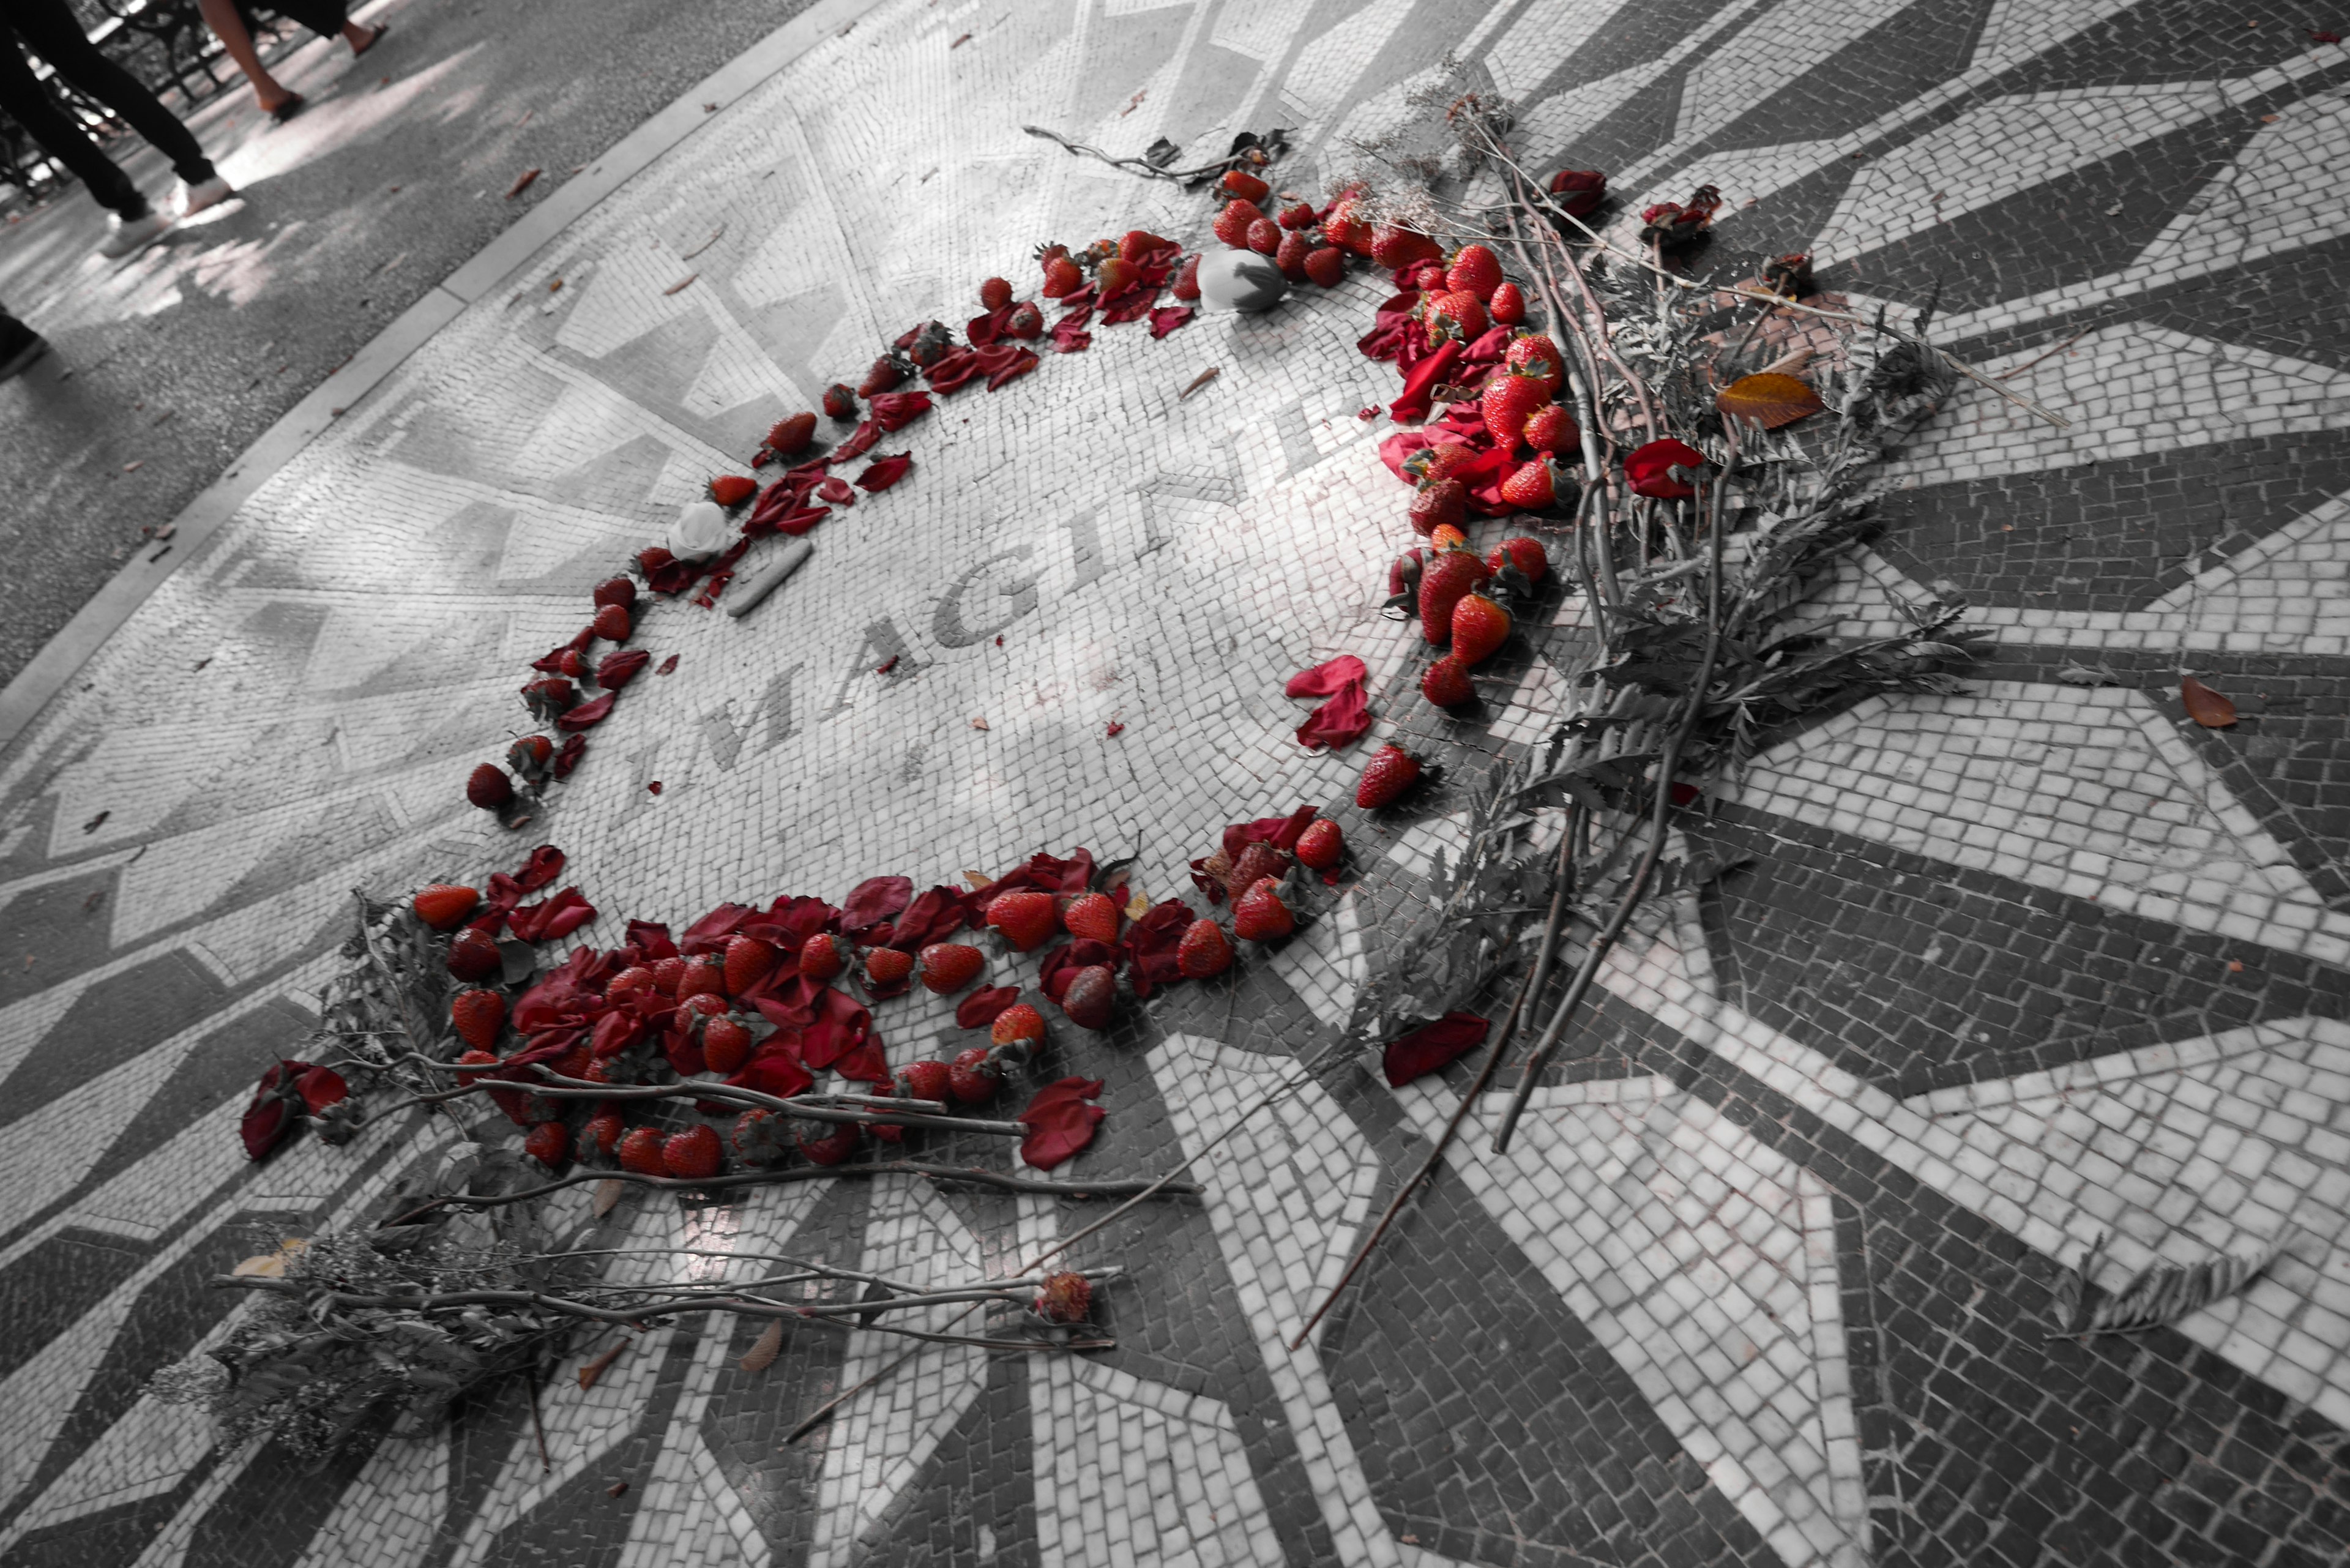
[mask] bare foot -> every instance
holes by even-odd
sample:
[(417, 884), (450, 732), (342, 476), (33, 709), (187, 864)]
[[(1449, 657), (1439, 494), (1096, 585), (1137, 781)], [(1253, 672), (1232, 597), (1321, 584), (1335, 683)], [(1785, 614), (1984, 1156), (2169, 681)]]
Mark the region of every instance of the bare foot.
[(299, 104), (301, 97), (272, 79), (265, 85), (256, 83), (255, 88), (256, 101), (264, 112), (275, 118), (283, 118), (287, 111), (288, 106)]
[(349, 46), (354, 57), (364, 55), (389, 31), (388, 24), (367, 27), (347, 23), (343, 30), (343, 35)]

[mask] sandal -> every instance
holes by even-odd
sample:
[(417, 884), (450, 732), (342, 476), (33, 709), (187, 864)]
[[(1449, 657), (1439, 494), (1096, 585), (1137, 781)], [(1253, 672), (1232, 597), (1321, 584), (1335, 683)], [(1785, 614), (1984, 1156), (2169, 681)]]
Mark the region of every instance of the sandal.
[(267, 111), (271, 119), (277, 124), (284, 124), (301, 111), (307, 105), (306, 97), (295, 91), (275, 108)]
[(353, 58), (362, 56), (373, 47), (388, 34), (390, 27), (389, 21), (374, 24), (368, 45), (353, 49)]

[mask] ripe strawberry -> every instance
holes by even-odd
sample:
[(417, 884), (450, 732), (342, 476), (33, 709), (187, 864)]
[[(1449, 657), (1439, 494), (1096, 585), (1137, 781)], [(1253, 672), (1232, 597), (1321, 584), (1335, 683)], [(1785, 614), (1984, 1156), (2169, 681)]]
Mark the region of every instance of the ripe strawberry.
[(1549, 396), (1555, 397), (1564, 380), (1563, 360), (1555, 345), (1549, 337), (1540, 334), (1528, 334), (1513, 339), (1504, 353), (1504, 369), (1511, 373), (1534, 377), (1542, 380)]
[(827, 388), (822, 398), (822, 405), (826, 415), (837, 421), (846, 421), (857, 418), (858, 409), (856, 393), (844, 383), (834, 383)]
[(1472, 342), (1485, 332), (1487, 325), (1483, 306), (1475, 295), (1465, 290), (1440, 293), (1430, 300), (1427, 315), (1430, 338), (1436, 342), (1455, 337), (1465, 343)]
[(1550, 461), (1538, 457), (1514, 470), (1500, 486), (1500, 497), (1511, 505), (1524, 510), (1537, 510), (1553, 504), (1557, 496)]
[(493, 1050), (506, 1016), (506, 1001), (500, 992), (481, 989), (469, 989), (459, 992), (451, 1004), (452, 1022), (457, 1034), (467, 1045), (481, 1050)]
[(678, 997), (686, 970), (685, 961), (681, 957), (672, 956), (656, 961), (650, 966), (654, 988), (660, 994), (671, 998)]
[(773, 1166), (782, 1160), (791, 1145), (787, 1137), (787, 1118), (774, 1110), (761, 1108), (745, 1111), (738, 1116), (728, 1137), (736, 1158), (745, 1164), (754, 1167)]
[(680, 1018), (690, 1025), (699, 1025), (728, 1012), (728, 1003), (723, 994), (713, 989), (695, 992), (681, 998), (678, 1005)]
[(730, 938), (723, 957), (723, 990), (728, 996), (739, 996), (752, 989), (773, 971), (778, 956), (776, 947), (762, 939), (739, 934)]
[(1521, 535), (1504, 539), (1487, 557), (1487, 566), (1497, 572), (1505, 565), (1513, 567), (1532, 584), (1539, 583), (1546, 576), (1548, 569), (1546, 551), (1538, 540)]
[(955, 1101), (964, 1104), (981, 1104), (993, 1097), (1003, 1082), (1003, 1070), (986, 1047), (972, 1047), (959, 1054), (950, 1068), (950, 1090)]
[(1440, 707), (1451, 708), (1464, 705), (1474, 699), (1475, 692), (1465, 665), (1457, 655), (1450, 653), (1433, 661), (1423, 674), (1420, 684), (1422, 693), (1430, 702)]
[(1238, 200), (1253, 203), (1261, 202), (1272, 191), (1267, 182), (1253, 174), (1243, 170), (1235, 169), (1227, 171), (1221, 179), (1220, 187), (1225, 193)]
[(1077, 292), (1085, 286), (1083, 270), (1065, 253), (1044, 261), (1044, 280), (1042, 292), (1045, 297), (1059, 298)]
[(903, 1097), (942, 1103), (948, 1101), (951, 1092), (950, 1082), (951, 1071), (946, 1064), (933, 1060), (920, 1060), (899, 1069), (896, 1077), (897, 1092)]
[(1538, 407), (1523, 422), (1522, 432), (1524, 443), (1538, 452), (1553, 453), (1572, 451), (1580, 441), (1579, 426), (1564, 405), (1553, 402)]
[(724, 1075), (730, 1075), (741, 1070), (751, 1055), (753, 1039), (748, 1030), (733, 1017), (721, 1015), (710, 1019), (703, 1027), (702, 1044), (706, 1065), (710, 1071)]
[(1080, 895), (1061, 914), (1063, 926), (1071, 935), (1115, 944), (1118, 937), (1119, 919), (1117, 906), (1106, 894), (1096, 892)]
[(1270, 219), (1260, 217), (1250, 223), (1244, 239), (1246, 247), (1260, 254), (1273, 255), (1278, 252), (1282, 240), (1282, 231)]
[(675, 994), (681, 1002), (696, 995), (706, 994), (723, 996), (725, 985), (725, 965), (723, 958), (715, 954), (702, 954), (685, 961)]
[(1034, 303), (1023, 302), (1007, 317), (1005, 331), (1012, 337), (1024, 340), (1033, 340), (1041, 336), (1044, 326), (1043, 317), (1038, 307)]
[(1343, 855), (1343, 836), (1337, 824), (1326, 818), (1318, 818), (1308, 826), (1297, 842), (1295, 855), (1300, 863), (1315, 871), (1327, 871), (1337, 866)]
[(1048, 1322), (1060, 1324), (1075, 1324), (1084, 1321), (1089, 1314), (1092, 1293), (1091, 1282), (1082, 1274), (1071, 1272), (1051, 1273), (1043, 1281), (1035, 1303), (1035, 1313)]
[(1376, 809), (1386, 806), (1402, 795), (1421, 776), (1421, 760), (1392, 744), (1386, 744), (1369, 760), (1358, 783), (1356, 797), (1357, 805), (1365, 809)]
[(1459, 659), (1464, 667), (1474, 667), (1487, 659), (1507, 640), (1513, 625), (1509, 612), (1490, 597), (1473, 592), (1463, 597), (1455, 607), (1452, 618), (1452, 658)]
[(1349, 195), (1334, 203), (1329, 215), (1324, 222), (1323, 230), (1331, 244), (1366, 257), (1371, 255), (1373, 229), (1357, 216), (1360, 197)]
[(630, 611), (617, 606), (606, 606), (597, 611), (592, 623), (595, 635), (616, 643), (628, 641), (632, 628)]
[(858, 1124), (825, 1122), (796, 1116), (793, 1121), (794, 1140), (803, 1156), (815, 1165), (831, 1167), (843, 1163), (854, 1154), (859, 1143), (860, 1129)]
[(1127, 232), (1118, 244), (1118, 256), (1125, 262), (1133, 263), (1152, 253), (1175, 248), (1175, 243), (1146, 230), (1134, 229)]
[(562, 1122), (547, 1122), (536, 1125), (525, 1137), (524, 1153), (551, 1169), (558, 1168), (568, 1158), (571, 1143), (570, 1129)]
[(1079, 970), (1066, 986), (1059, 1004), (1071, 1022), (1085, 1029), (1098, 1031), (1107, 1027), (1112, 1019), (1116, 992), (1114, 974), (1107, 965), (1091, 965)]
[(482, 930), (467, 928), (458, 933), (452, 942), (445, 961), (452, 974), (460, 980), (472, 983), (484, 982), (502, 972), (504, 961), (496, 941)]
[(802, 978), (821, 983), (829, 981), (844, 972), (849, 946), (840, 938), (829, 932), (820, 932), (807, 939), (798, 953), (798, 971)]
[(1416, 492), (1410, 507), (1409, 520), (1414, 532), (1424, 536), (1431, 535), (1440, 526), (1459, 527), (1465, 518), (1468, 495), (1465, 488), (1458, 480), (1443, 479), (1422, 486)]
[(764, 444), (779, 456), (795, 456), (806, 449), (813, 440), (816, 418), (813, 412), (802, 411), (775, 423), (768, 432)]
[(1283, 234), (1274, 254), (1276, 265), (1285, 278), (1292, 283), (1303, 283), (1309, 280), (1304, 263), (1312, 247), (1305, 234), (1293, 231)]
[(759, 488), (756, 481), (745, 476), (728, 474), (712, 478), (707, 486), (710, 499), (721, 506), (730, 508), (754, 498)]
[(934, 943), (922, 948), (918, 956), (919, 977), (924, 987), (936, 994), (946, 995), (962, 990), (977, 979), (984, 966), (984, 956), (978, 948), (960, 943)]
[(1515, 283), (1504, 282), (1496, 287), (1487, 304), (1488, 316), (1494, 325), (1519, 326), (1525, 319), (1525, 306), (1523, 293)]
[(444, 932), (452, 929), (471, 917), (480, 902), (479, 891), (470, 887), (444, 884), (432, 884), (414, 894), (413, 909), (420, 920), (432, 929)]
[[(1407, 462), (1407, 472), (1416, 472), (1420, 483), (1424, 485), (1440, 482), (1476, 460), (1480, 454), (1474, 447), (1464, 441), (1451, 441), (1427, 449)], [(1416, 471), (1412, 466), (1413, 462), (1419, 463)]]
[(720, 1173), (724, 1164), (724, 1147), (715, 1129), (707, 1125), (696, 1125), (669, 1136), (662, 1147), (662, 1158), (671, 1177), (695, 1180), (707, 1179)]
[(1378, 266), (1398, 270), (1419, 262), (1438, 261), (1441, 255), (1440, 246), (1428, 235), (1390, 223), (1376, 229), (1370, 239), (1370, 257)]
[[(494, 1064), (498, 1059), (494, 1054), (487, 1050), (473, 1047), (463, 1053), (457, 1060), (460, 1064), (470, 1065), (479, 1064), (484, 1065)], [(460, 1072), (455, 1075), (458, 1087), (469, 1087), (482, 1080), (484, 1075)]]
[(468, 776), (466, 793), (469, 803), (480, 809), (496, 811), (510, 804), (515, 794), (510, 776), (494, 763), (484, 763), (477, 765)]
[(901, 986), (910, 979), (914, 964), (913, 955), (893, 948), (871, 948), (864, 950), (862, 955), (867, 983), (877, 991)]
[(1315, 209), (1308, 203), (1297, 202), (1281, 210), (1276, 220), (1284, 229), (1295, 232), (1301, 232), (1312, 229), (1317, 221)]
[[(541, 722), (550, 722), (559, 717), (577, 702), (577, 691), (572, 681), (554, 675), (534, 679), (519, 690), (532, 715)], [(567, 649), (561, 662), (584, 671), (586, 666), (575, 650)]]
[(1439, 552), (1464, 548), (1466, 545), (1466, 535), (1460, 526), (1443, 524), (1430, 532), (1430, 542), (1431, 548)]
[(1140, 269), (1129, 261), (1113, 257), (1101, 262), (1097, 269), (1096, 281), (1099, 295), (1106, 299), (1116, 296), (1132, 287), (1140, 281)]
[(1536, 410), (1552, 400), (1552, 388), (1537, 377), (1505, 372), (1488, 379), (1480, 400), (1484, 423), (1497, 443), (1506, 451), (1514, 452), (1521, 442), (1526, 420)]
[(1179, 942), (1177, 956), (1180, 972), (1186, 978), (1197, 980), (1211, 978), (1224, 971), (1232, 964), (1233, 954), (1230, 943), (1222, 928), (1214, 920), (1202, 918), (1193, 921)]
[(1036, 1008), (1021, 1002), (1009, 1007), (994, 1020), (991, 1029), (991, 1042), (997, 1046), (1025, 1046), (1027, 1054), (1033, 1055), (1046, 1036), (1045, 1020)]
[(616, 605), (624, 609), (633, 610), (637, 597), (637, 587), (632, 578), (623, 576), (609, 578), (598, 586), (593, 592), (592, 604), (599, 609), (608, 605)]
[(1170, 288), (1174, 297), (1184, 302), (1200, 298), (1198, 274), (1201, 258), (1195, 254), (1185, 259), (1174, 275)]
[(868, 399), (894, 389), (904, 379), (904, 371), (897, 361), (886, 355), (875, 360), (857, 389), (858, 397)]
[(1471, 244), (1462, 247), (1454, 256), (1447, 274), (1447, 286), (1451, 290), (1470, 292), (1482, 302), (1490, 299), (1503, 281), (1499, 261), (1491, 249), (1481, 244)]
[(532, 780), (543, 777), (550, 765), (556, 751), (552, 741), (545, 735), (533, 734), (517, 739), (508, 748), (505, 765), (513, 772)]
[(1458, 600), (1490, 575), (1483, 563), (1468, 551), (1449, 550), (1439, 553), (1423, 569), (1418, 606), (1426, 641), (1440, 646), (1451, 638), (1451, 614)]
[(981, 282), (979, 296), (983, 308), (991, 312), (1001, 309), (1011, 303), (1014, 296), (1013, 287), (1008, 281), (999, 276), (991, 276)]
[(992, 902), (987, 912), (987, 924), (1003, 933), (1018, 951), (1028, 952), (1049, 938), (1058, 922), (1053, 898), (1045, 893), (1024, 890), (1003, 894)]
[(1290, 857), (1268, 843), (1258, 841), (1246, 845), (1226, 877), (1226, 893), (1235, 900), (1261, 879), (1280, 877), (1288, 868)]
[(1236, 936), (1247, 940), (1267, 941), (1288, 936), (1296, 929), (1295, 916), (1278, 896), (1278, 883), (1271, 877), (1260, 878), (1233, 902), (1233, 929)]
[(1325, 245), (1309, 251), (1304, 258), (1303, 269), (1308, 280), (1324, 288), (1335, 287), (1345, 280), (1345, 254), (1335, 245)]
[(1240, 249), (1248, 247), (1250, 230), (1254, 223), (1263, 220), (1264, 214), (1251, 200), (1235, 198), (1225, 207), (1212, 223), (1212, 232), (1217, 239), (1230, 248)]
[(618, 1158), (622, 1168), (638, 1174), (664, 1178), (671, 1174), (664, 1157), (664, 1137), (657, 1128), (640, 1127), (629, 1130), (620, 1139), (618, 1146)]
[(610, 1157), (614, 1152), (625, 1129), (624, 1118), (618, 1110), (603, 1109), (590, 1116), (581, 1128), (582, 1149), (591, 1147), (600, 1155)]

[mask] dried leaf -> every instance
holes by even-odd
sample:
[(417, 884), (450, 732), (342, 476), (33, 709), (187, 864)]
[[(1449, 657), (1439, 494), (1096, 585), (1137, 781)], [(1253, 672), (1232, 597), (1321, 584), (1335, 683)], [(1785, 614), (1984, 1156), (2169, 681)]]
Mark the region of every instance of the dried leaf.
[(2221, 1253), (2193, 1265), (2149, 1265), (2121, 1289), (2099, 1303), (2078, 1332), (2091, 1334), (2132, 1332), (2168, 1324), (2239, 1292), (2271, 1263), (2291, 1237), (2290, 1230), (2254, 1255)]
[(593, 1200), (593, 1214), (599, 1219), (608, 1216), (619, 1199), (627, 1185), (617, 1179), (607, 1179), (598, 1183)]
[(976, 890), (990, 886), (993, 879), (982, 872), (966, 868), (962, 874), (972, 889)]
[(1716, 395), (1716, 409), (1727, 418), (1752, 420), (1766, 430), (1774, 430), (1821, 410), (1825, 405), (1810, 386), (1792, 375), (1765, 371), (1743, 377)]
[(2190, 676), (2185, 676), (2181, 683), (2181, 698), (2189, 717), (2203, 728), (2229, 728), (2237, 722), (2237, 710), (2230, 700)]
[(2086, 666), (2069, 660), (2056, 672), (2056, 679), (2063, 683), (2085, 687), (2120, 686), (2124, 684), (2122, 677), (2102, 661), (2091, 666)]
[(771, 1320), (757, 1340), (740, 1360), (739, 1366), (743, 1371), (754, 1373), (765, 1370), (778, 1356), (782, 1344), (784, 1324), (781, 1319)]
[(1811, 348), (1798, 348), (1781, 358), (1764, 366), (1758, 374), (1796, 375), (1809, 365), (1815, 353)]
[(602, 1375), (628, 1347), (628, 1342), (624, 1339), (580, 1367), (577, 1373), (578, 1385), (583, 1392), (592, 1389)]
[(1140, 920), (1149, 910), (1149, 902), (1146, 896), (1138, 888), (1129, 899), (1125, 909), (1125, 915), (1130, 920)]
[(697, 280), (698, 273), (688, 275), (666, 288), (663, 292), (664, 296), (673, 296), (690, 286)]
[(541, 168), (534, 167), (522, 171), (516, 178), (505, 194), (505, 200), (512, 200), (525, 190), (538, 178), (542, 171)]
[(292, 1259), (305, 1250), (307, 1244), (303, 1238), (286, 1238), (276, 1251), (249, 1257), (237, 1263), (231, 1272), (236, 1277), (284, 1278)]

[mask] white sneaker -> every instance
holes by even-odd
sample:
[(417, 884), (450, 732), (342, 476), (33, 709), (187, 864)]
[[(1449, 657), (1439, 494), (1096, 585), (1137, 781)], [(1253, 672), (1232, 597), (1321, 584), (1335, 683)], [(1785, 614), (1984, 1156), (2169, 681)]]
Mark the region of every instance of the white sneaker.
[(182, 216), (192, 216), (234, 197), (237, 193), (223, 177), (216, 173), (212, 178), (193, 185), (182, 184)]
[(132, 254), (155, 242), (169, 226), (171, 220), (161, 213), (151, 211), (140, 219), (126, 221), (115, 214), (110, 217), (109, 234), (99, 248), (101, 255), (109, 258), (120, 258)]

